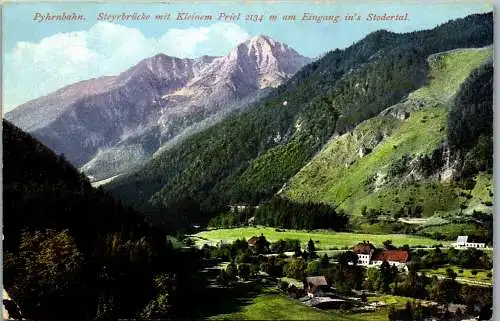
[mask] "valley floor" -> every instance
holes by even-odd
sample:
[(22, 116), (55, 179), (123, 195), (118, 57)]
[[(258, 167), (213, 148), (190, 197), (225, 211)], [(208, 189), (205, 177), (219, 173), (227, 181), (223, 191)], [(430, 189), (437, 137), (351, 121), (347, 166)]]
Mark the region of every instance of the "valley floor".
[(446, 265), (436, 269), (425, 269), (421, 271), (424, 272), (428, 275), (435, 275), (439, 278), (446, 278), (446, 269), (451, 268), (457, 275), (456, 281), (460, 283), (473, 285), (480, 286), (492, 286), (492, 271), (486, 270), (464, 269), (454, 265)]
[(396, 234), (364, 234), (318, 230), (312, 231), (286, 230), (267, 227), (242, 227), (244, 228), (222, 229), (216, 229), (203, 231), (194, 235), (194, 239), (197, 245), (202, 246), (206, 243), (216, 243), (222, 241), (226, 243), (230, 243), (237, 239), (243, 238), (247, 239), (253, 236), (260, 236), (262, 233), (268, 241), (273, 242), (283, 239), (298, 239), (305, 246), (310, 239), (316, 242), (316, 250), (335, 250), (353, 246), (364, 240), (369, 241), (377, 247), (381, 247), (383, 242), (391, 239), (394, 246), (402, 246), (406, 244), (413, 248), (418, 247), (430, 247), (440, 244), (447, 246), (453, 243), (448, 241), (439, 241), (428, 238), (410, 235)]
[[(219, 320), (243, 320), (331, 320), (350, 320), (354, 321), (361, 320), (387, 320), (388, 312), (388, 308), (385, 307), (373, 312), (366, 312), (358, 313), (341, 310), (323, 310), (302, 305), (298, 300), (292, 299), (271, 289), (266, 289), (253, 300), (252, 300), (238, 312), (227, 314), (223, 314), (214, 316), (208, 319)], [(396, 305), (402, 307), (402, 305), (396, 303)]]
[(211, 320), (350, 320), (354, 321), (363, 320), (387, 320), (388, 312), (391, 305), (398, 308), (404, 307), (408, 298), (387, 295), (367, 297), (369, 302), (383, 302), (384, 306), (378, 308), (374, 311), (366, 312), (354, 312), (346, 310), (323, 310), (303, 305), (299, 300), (289, 298), (277, 289), (276, 281), (271, 278), (262, 275), (247, 281), (239, 281), (228, 287), (223, 287), (217, 284), (216, 279), (221, 267), (217, 262), (205, 261), (206, 267), (201, 273), (201, 279), (207, 284), (201, 292), (193, 295), (197, 298), (197, 304), (190, 309), (192, 317)]

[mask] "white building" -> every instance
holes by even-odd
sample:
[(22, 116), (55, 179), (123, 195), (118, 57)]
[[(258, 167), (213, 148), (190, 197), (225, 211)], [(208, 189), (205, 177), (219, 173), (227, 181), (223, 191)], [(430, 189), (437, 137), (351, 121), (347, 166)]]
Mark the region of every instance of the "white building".
[(458, 236), (456, 242), (452, 245), (456, 248), (485, 248), (485, 243), (482, 243), (468, 242), (468, 236)]
[(395, 265), (399, 270), (407, 270), (407, 265), (409, 261), (409, 254), (406, 250), (395, 249), (393, 250), (386, 250), (380, 251), (376, 253), (372, 256), (372, 260), (369, 266), (380, 266), (385, 260), (391, 266)]
[(369, 241), (364, 241), (354, 247), (352, 251), (357, 254), (358, 258), (358, 265), (370, 267), (373, 266), (377, 266), (382, 265), (383, 261), (387, 261), (391, 266), (394, 265), (399, 269), (407, 269), (407, 264), (409, 261), (409, 254), (407, 251), (399, 249), (389, 250), (385, 249), (381, 250), (377, 250)]
[(357, 254), (358, 258), (358, 265), (364, 266), (368, 266), (370, 264), (371, 258), (375, 250), (375, 247), (371, 243), (364, 241), (362, 242), (364, 243), (360, 243), (353, 248), (352, 251)]

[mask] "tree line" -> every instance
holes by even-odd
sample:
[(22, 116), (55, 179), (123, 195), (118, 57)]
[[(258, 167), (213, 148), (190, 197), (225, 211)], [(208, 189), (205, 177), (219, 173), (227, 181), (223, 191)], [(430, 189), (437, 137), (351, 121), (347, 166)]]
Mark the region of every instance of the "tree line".
[(480, 171), (484, 171), (493, 168), (493, 66), (492, 61), (489, 61), (472, 72), (472, 73), (461, 86), (452, 106), (449, 112), (448, 121), (448, 139), (449, 147), (453, 157), (460, 162), (458, 178), (468, 178)]
[(311, 202), (301, 203), (279, 197), (275, 197), (268, 202), (264, 203), (257, 207), (248, 207), (241, 210), (236, 209), (219, 215), (210, 220), (209, 226), (214, 227), (225, 228), (252, 224), (270, 226), (291, 229), (305, 229), (309, 230), (316, 229), (330, 229), (338, 231), (342, 231), (348, 229), (349, 217), (342, 211), (337, 211), (332, 205)]

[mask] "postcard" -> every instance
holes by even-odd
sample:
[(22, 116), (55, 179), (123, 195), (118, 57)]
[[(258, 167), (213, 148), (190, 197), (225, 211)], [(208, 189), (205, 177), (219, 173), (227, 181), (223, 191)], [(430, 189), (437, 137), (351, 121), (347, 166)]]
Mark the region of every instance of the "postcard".
[(47, 2), (5, 3), (2, 8), (3, 284), (3, 318), (11, 320), (251, 319), (354, 320), (493, 320), (493, 229), (494, 213), (493, 138), (493, 6), (488, 3), (405, 3), (306, 1), (212, 1), (200, 2)]

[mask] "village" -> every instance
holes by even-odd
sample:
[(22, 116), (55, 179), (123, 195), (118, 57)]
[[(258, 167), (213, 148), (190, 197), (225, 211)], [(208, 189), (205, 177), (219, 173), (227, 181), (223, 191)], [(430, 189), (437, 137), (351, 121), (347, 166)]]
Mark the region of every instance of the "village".
[[(429, 320), (440, 320), (439, 316), (451, 316), (456, 320), (472, 320), (489, 308), (478, 302), (482, 299), (482, 292), (490, 291), (488, 287), (482, 287), (461, 280), (452, 269), (447, 269), (447, 275), (441, 276), (427, 272), (430, 266), (436, 269), (449, 264), (448, 259), (450, 255), (461, 258), (471, 255), (476, 257), (478, 264), (487, 260), (482, 249), (486, 248), (485, 243), (474, 242), (467, 236), (459, 236), (455, 242), (446, 247), (441, 247), (422, 249), (412, 249), (407, 246), (395, 247), (390, 240), (384, 242), (384, 247), (378, 247), (368, 240), (363, 240), (346, 250), (339, 250), (331, 255), (316, 253), (315, 242), (311, 239), (304, 249), (296, 240), (280, 240), (271, 244), (263, 234), (235, 241), (231, 244), (222, 241), (213, 246), (205, 245), (201, 248), (206, 252), (206, 257), (219, 259), (219, 274), (213, 279), (215, 287), (220, 286), (224, 288), (255, 282), (274, 286), (285, 296), (303, 306), (328, 311), (346, 311), (346, 313), (366, 313), (380, 311), (388, 311), (394, 318), (411, 310), (418, 311), (429, 316)], [(398, 309), (385, 299), (396, 298), (401, 302), (407, 300), (406, 307)]]

